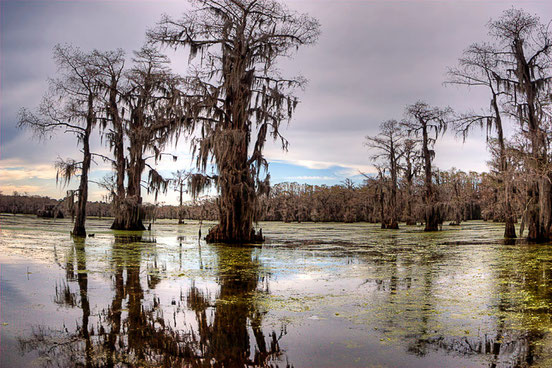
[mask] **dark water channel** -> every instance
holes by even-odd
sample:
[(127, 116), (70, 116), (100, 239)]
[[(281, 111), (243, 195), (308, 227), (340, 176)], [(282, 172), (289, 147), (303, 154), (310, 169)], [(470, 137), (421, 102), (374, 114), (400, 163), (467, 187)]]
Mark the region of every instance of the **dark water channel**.
[(90, 237), (78, 242), (69, 237), (70, 221), (4, 215), (0, 216), (0, 367), (198, 367), (285, 366), (307, 367), (552, 367), (552, 249), (551, 245), (505, 244), (501, 241), (502, 225), (474, 221), (433, 234), (424, 233), (420, 227), (403, 226), (399, 231), (383, 230), (372, 224), (302, 224), (262, 223), (263, 232), (269, 241), (260, 248), (208, 245), (198, 239), (198, 222), (178, 226), (175, 221), (158, 221), (151, 232), (131, 233), (109, 231), (109, 220), (89, 220)]

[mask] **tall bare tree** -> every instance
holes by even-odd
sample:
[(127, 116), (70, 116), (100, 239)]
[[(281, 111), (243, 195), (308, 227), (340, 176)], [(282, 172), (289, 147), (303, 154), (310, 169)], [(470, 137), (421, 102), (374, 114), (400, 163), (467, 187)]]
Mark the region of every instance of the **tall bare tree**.
[(390, 184), (389, 208), (386, 216), (382, 220), (382, 228), (395, 229), (399, 229), (398, 220), (399, 218), (397, 206), (398, 179), (399, 165), (399, 161), (403, 155), (402, 146), (403, 135), (401, 133), (400, 124), (395, 120), (388, 120), (380, 124), (380, 131), (378, 135), (374, 136), (367, 136), (365, 144), (368, 147), (377, 151), (371, 155), (372, 160), (377, 161), (383, 160), (383, 166), (389, 173), (391, 179)]
[(403, 159), (400, 163), (400, 168), (403, 174), (405, 189), (404, 198), (405, 196), (405, 206), (404, 213), (406, 225), (416, 225), (416, 218), (414, 212), (414, 179), (419, 174), (420, 168), (420, 157), (418, 153), (418, 140), (410, 138), (406, 138), (403, 142)]
[[(255, 233), (252, 225), (256, 218), (257, 197), (268, 190), (269, 184), (269, 174), (263, 179), (260, 174), (262, 169), (268, 170), (268, 164), (262, 152), (268, 135), (281, 142), (283, 148), (287, 149), (287, 142), (280, 132), (280, 123), (291, 118), (299, 99), (292, 94), (293, 89), (304, 85), (304, 78), (282, 78), (274, 66), (278, 58), (291, 56), (298, 47), (315, 43), (319, 32), (319, 24), (315, 19), (289, 11), (285, 6), (275, 0), (194, 0), (194, 9), (177, 20), (165, 16), (154, 30), (147, 33), (152, 41), (175, 47), (188, 46), (191, 59), (199, 52), (202, 62), (196, 66), (195, 75), (189, 79), (189, 94), (197, 98), (190, 100), (187, 120), (190, 130), (197, 128), (201, 130), (194, 144), (199, 169), (205, 172), (212, 161), (217, 172), (213, 178), (220, 192), (218, 203), (220, 215), (219, 224), (211, 229), (206, 241), (233, 243), (263, 241), (262, 236)], [(208, 184), (209, 180), (193, 180), (191, 191), (196, 193), (202, 184)], [(250, 147), (255, 134), (254, 145)]]
[(172, 180), (171, 178), (172, 187), (178, 192), (179, 196), (178, 220), (178, 224), (184, 224), (184, 215), (183, 200), (183, 196), (184, 192), (188, 192), (184, 188), (188, 179), (189, 175), (185, 170), (178, 170), (172, 173)]
[(447, 126), (447, 117), (453, 112), (448, 108), (443, 109), (436, 107), (432, 107), (424, 102), (420, 101), (412, 105), (407, 106), (405, 113), (407, 120), (403, 123), (408, 133), (421, 138), (421, 156), (424, 162), (425, 188), (423, 197), (424, 203), (425, 231), (437, 231), (442, 221), (442, 214), (437, 203), (439, 199), (436, 192), (433, 189), (433, 183), (432, 162), (435, 156), (434, 145), (439, 135), (445, 131)]
[(96, 103), (99, 87), (97, 79), (98, 75), (98, 70), (91, 61), (91, 57), (77, 48), (67, 45), (57, 45), (54, 49), (54, 59), (58, 67), (59, 78), (49, 80), (50, 86), (38, 110), (38, 114), (33, 113), (26, 109), (21, 109), (19, 117), (19, 126), (23, 128), (29, 128), (43, 137), (49, 136), (56, 130), (75, 135), (82, 150), (82, 161), (68, 160), (64, 161), (60, 159), (56, 164), (59, 176), (63, 177), (66, 183), (75, 175), (80, 175), (80, 183), (78, 189), (78, 200), (73, 231), (73, 236), (86, 236), (85, 224), (88, 193), (88, 175), (91, 165), (93, 155), (90, 150), (90, 138), (92, 130), (98, 121)]
[(490, 94), (490, 105), (488, 110), (481, 113), (470, 112), (460, 115), (456, 122), (456, 129), (463, 135), (464, 141), (472, 128), (478, 126), (486, 129), (488, 137), (492, 131), (496, 129), (496, 140), (499, 150), (499, 179), (503, 194), (501, 202), (503, 209), (505, 224), (504, 238), (516, 238), (515, 217), (511, 203), (512, 181), (508, 174), (504, 132), (501, 105), (501, 97), (508, 94), (497, 85), (504, 77), (504, 69), (500, 62), (499, 52), (495, 47), (487, 44), (473, 44), (466, 49), (463, 55), (459, 60), (459, 65), (448, 70), (446, 84), (486, 87)]
[(497, 84), (500, 89), (509, 93), (510, 97), (508, 102), (510, 114), (517, 120), (523, 133), (530, 143), (530, 155), (526, 162), (534, 179), (528, 190), (528, 201), (524, 217), (528, 225), (528, 240), (545, 241), (551, 238), (552, 214), (552, 172), (550, 166), (549, 149), (550, 115), (546, 111), (546, 105), (550, 105), (552, 56), (552, 35), (548, 26), (541, 23), (538, 17), (527, 13), (520, 9), (512, 8), (505, 11), (501, 17), (489, 23), (489, 33), (496, 38), (501, 48), (498, 53), (501, 65), (509, 73), (505, 76), (498, 78)]

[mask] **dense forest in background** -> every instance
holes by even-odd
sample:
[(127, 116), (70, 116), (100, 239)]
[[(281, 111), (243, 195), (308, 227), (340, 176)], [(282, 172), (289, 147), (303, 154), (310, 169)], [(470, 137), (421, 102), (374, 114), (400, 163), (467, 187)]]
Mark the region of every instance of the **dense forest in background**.
[[(300, 184), (283, 182), (273, 185), (270, 192), (260, 198), (260, 220), (295, 222), (309, 221), (326, 222), (381, 222), (388, 205), (388, 178), (384, 176), (367, 177), (361, 184), (356, 185), (349, 179), (335, 186)], [(495, 178), (489, 173), (464, 172), (453, 169), (448, 171), (436, 171), (436, 189), (443, 200), (439, 202), (446, 220), (456, 224), (466, 220), (481, 219), (496, 221), (503, 221), (503, 216), (498, 205), (499, 187)], [(218, 220), (218, 212), (215, 197), (189, 202), (184, 202), (182, 206), (145, 204), (147, 219), (151, 221), (157, 219), (173, 219)], [(62, 200), (15, 193), (11, 195), (0, 194), (0, 211), (4, 213), (39, 214), (47, 208), (56, 208), (66, 217), (72, 217), (71, 203), (66, 198)], [(421, 198), (424, 181), (416, 179), (410, 190), (405, 180), (400, 180), (398, 188), (398, 207), (404, 209), (400, 214), (400, 220), (406, 223), (408, 215), (406, 211), (408, 202), (412, 207), (416, 223), (423, 222), (423, 204)], [(87, 216), (112, 217), (113, 206), (106, 202), (87, 202)]]

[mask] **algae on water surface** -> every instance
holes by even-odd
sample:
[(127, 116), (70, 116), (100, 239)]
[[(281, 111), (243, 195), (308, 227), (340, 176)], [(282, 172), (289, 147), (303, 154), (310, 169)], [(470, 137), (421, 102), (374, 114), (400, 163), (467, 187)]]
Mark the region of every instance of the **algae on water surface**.
[(261, 247), (232, 247), (206, 244), (198, 239), (198, 222), (177, 225), (175, 221), (158, 221), (151, 232), (131, 233), (108, 231), (109, 220), (90, 219), (88, 232), (96, 235), (78, 243), (69, 238), (70, 221), (1, 215), (0, 262), (2, 366), (25, 366), (32, 363), (47, 366), (87, 365), (92, 366), (205, 366), (210, 362), (227, 366), (302, 366), (506, 367), (547, 366), (551, 358), (552, 248), (547, 245), (503, 244), (501, 225), (471, 221), (459, 227), (445, 227), (443, 232), (429, 234), (414, 226), (403, 226), (399, 231), (383, 230), (372, 224), (303, 223), (299, 224), (260, 223), (269, 241)]

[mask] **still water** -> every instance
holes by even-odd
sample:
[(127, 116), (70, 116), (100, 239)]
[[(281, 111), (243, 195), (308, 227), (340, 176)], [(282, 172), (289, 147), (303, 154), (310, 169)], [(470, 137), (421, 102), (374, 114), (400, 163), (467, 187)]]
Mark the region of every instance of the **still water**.
[[(299, 224), (260, 223), (268, 242), (261, 247), (234, 247), (206, 244), (198, 239), (199, 223), (191, 221), (182, 226), (173, 221), (158, 221), (151, 230), (140, 233), (110, 231), (108, 220), (89, 219), (87, 230), (95, 236), (80, 241), (69, 238), (70, 221), (39, 219), (31, 216), (0, 216), (0, 367), (202, 367), (206, 366), (349, 367), (552, 367), (552, 249), (549, 245), (503, 244), (501, 224), (470, 222), (432, 234), (424, 233), (421, 227), (403, 226), (399, 231), (383, 230), (372, 224), (303, 223)], [(209, 224), (203, 224), (204, 235)]]

